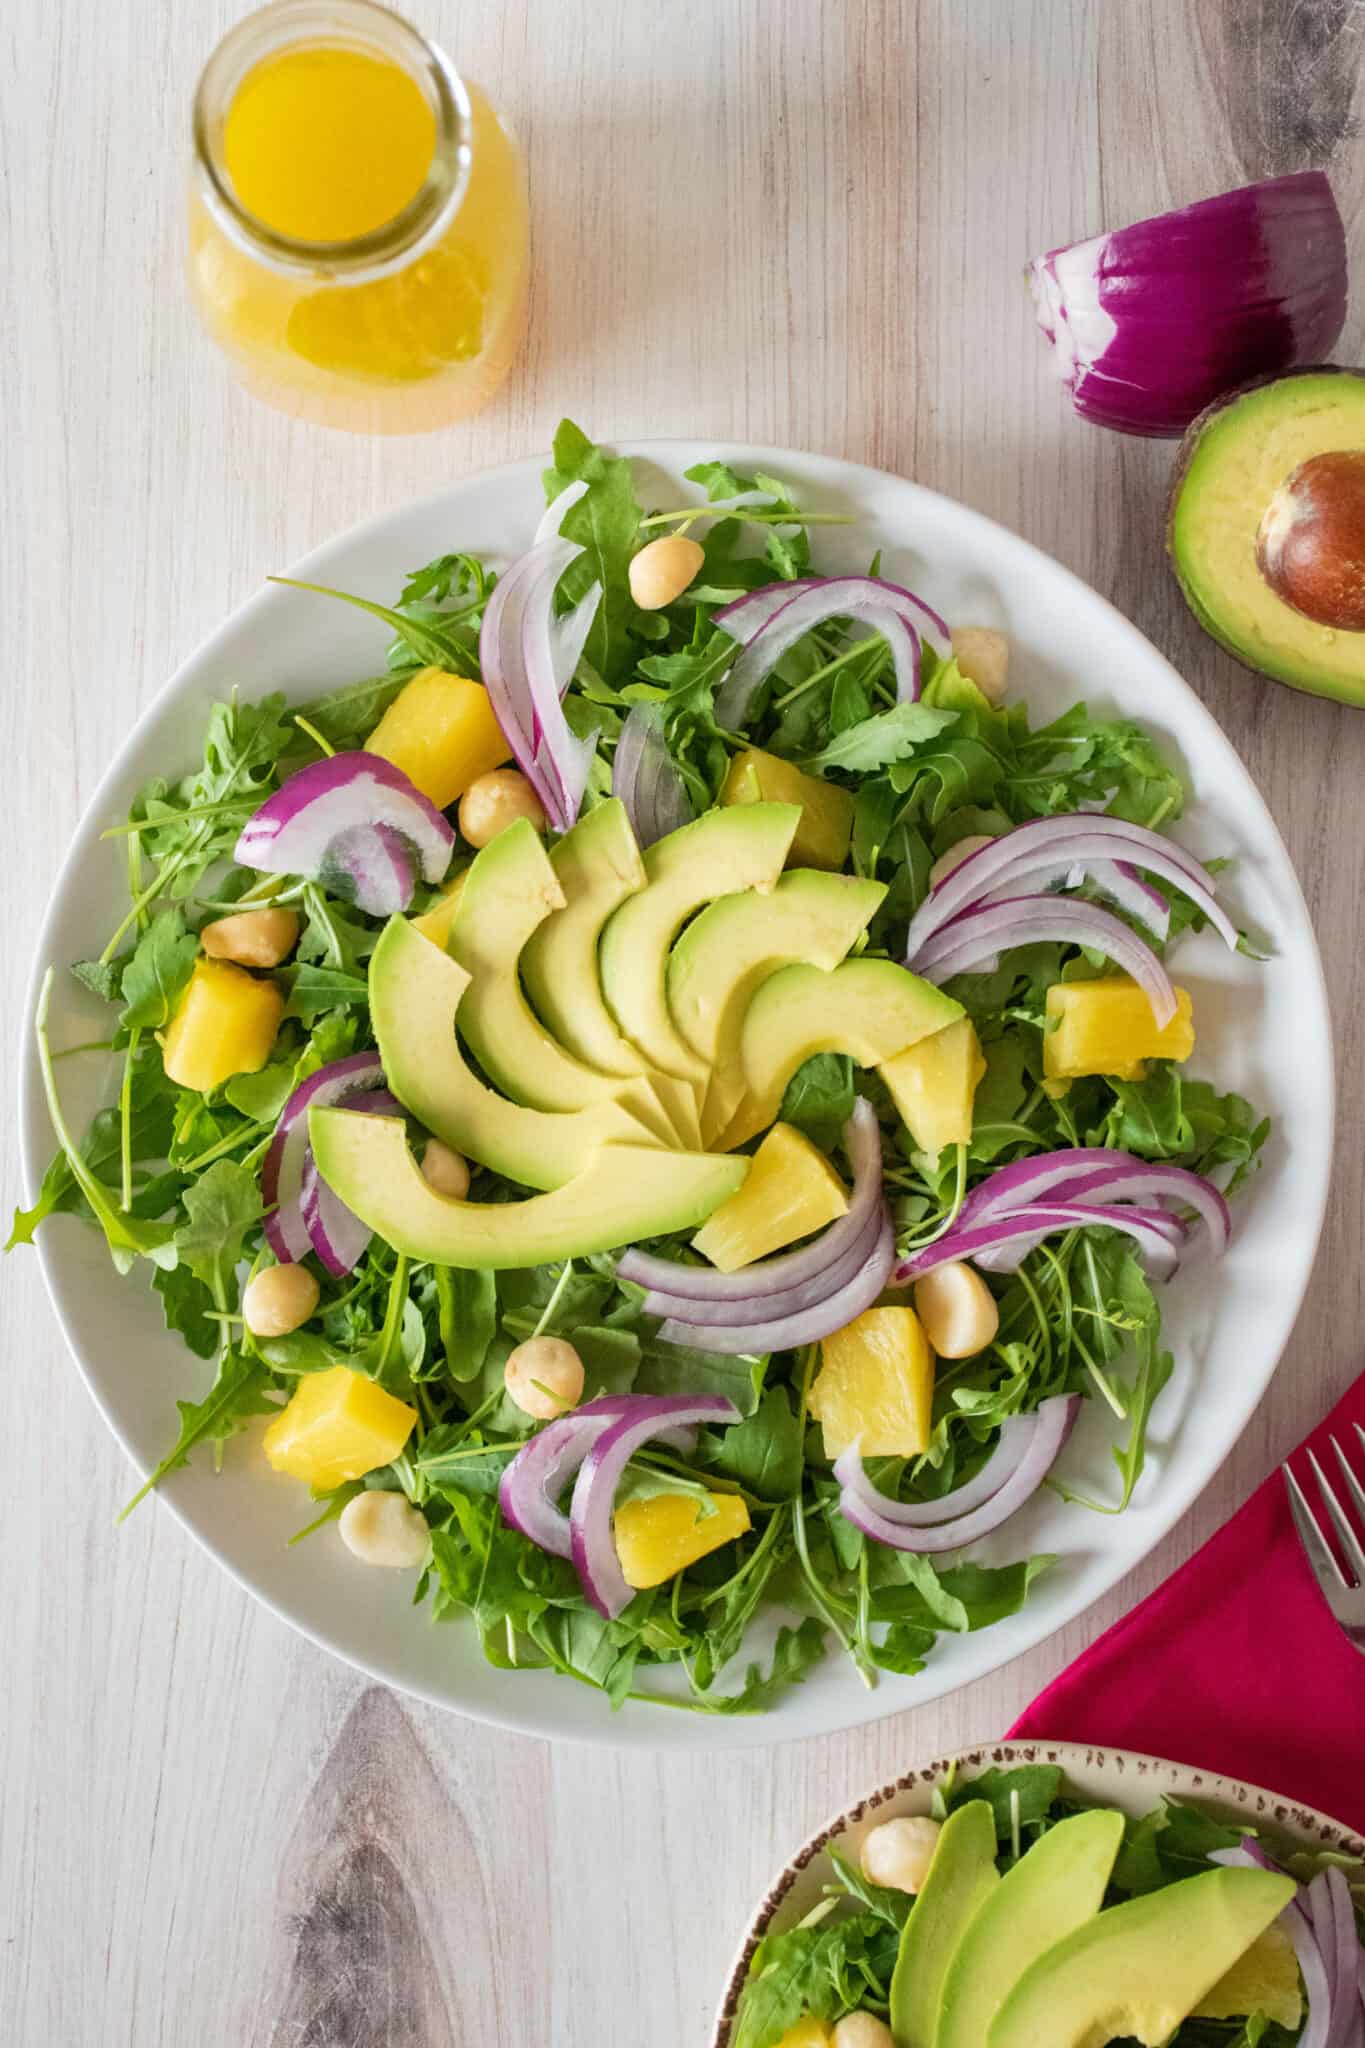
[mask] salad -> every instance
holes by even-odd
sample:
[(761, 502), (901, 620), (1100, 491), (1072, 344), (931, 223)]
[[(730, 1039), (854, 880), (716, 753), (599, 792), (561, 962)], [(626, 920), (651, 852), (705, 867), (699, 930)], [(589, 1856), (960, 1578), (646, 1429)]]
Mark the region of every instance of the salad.
[(1096, 2048), (1104, 2042), (1163, 2044), (1163, 2048), (1357, 2048), (1365, 2038), (1365, 1952), (1359, 1935), (1365, 1868), (1334, 1851), (1267, 1844), (1192, 1804), (1170, 1797), (1140, 1819), (1073, 1794), (1058, 1766), (1026, 1763), (960, 1779), (955, 1766), (933, 1789), (930, 1814), (890, 1818), (864, 1832), (855, 1858), (835, 1841), (825, 1851), (823, 1897), (796, 1925), (765, 1934), (754, 1949), (727, 2037), (728, 2048)]
[[(1205, 868), (1166, 834), (1185, 801), (1180, 777), (1140, 725), (1074, 707), (1042, 726), (1010, 695), (1005, 635), (947, 622), (875, 555), (865, 575), (821, 576), (812, 544), (836, 516), (802, 508), (782, 480), (702, 463), (682, 505), (642, 508), (630, 464), (563, 423), (526, 553), (508, 565), (447, 553), (413, 572), (392, 607), (344, 592), (391, 636), (383, 671), (298, 708), (278, 694), (214, 706), (198, 768), (171, 761), (104, 836), (128, 875), (129, 906), (97, 956), (68, 970), (109, 1008), (93, 1041), (54, 1050), (45, 981), (34, 1027), (58, 1150), (10, 1245), (67, 1211), (102, 1230), (117, 1269), (145, 1274), (173, 1331), (215, 1371), (140, 1492), (265, 1417), (258, 1450), (301, 1494), (302, 1535), (334, 1522), (358, 1563), (409, 1571), (433, 1618), (469, 1617), (495, 1666), (550, 1669), (607, 1693), (717, 1714), (760, 1711), (837, 1646), (866, 1680), (921, 1671), (940, 1633), (978, 1629), (1018, 1610), (1050, 1555), (986, 1562), (974, 1550), (1046, 1482), (1083, 1512), (1121, 1512), (1141, 1479), (1150, 1414), (1174, 1363), (1162, 1340), (1160, 1289), (1184, 1261), (1217, 1256), (1268, 1126), (1251, 1104), (1191, 1071), (1199, 1019), (1167, 964), (1184, 933), (1207, 926), (1246, 949)], [(1063, 1449), (1084, 1401), (1113, 1415), (1114, 1485), (1094, 1498), (1068, 1483)], [(78, 1140), (61, 1110), (62, 1061), (114, 1054), (114, 1098)]]

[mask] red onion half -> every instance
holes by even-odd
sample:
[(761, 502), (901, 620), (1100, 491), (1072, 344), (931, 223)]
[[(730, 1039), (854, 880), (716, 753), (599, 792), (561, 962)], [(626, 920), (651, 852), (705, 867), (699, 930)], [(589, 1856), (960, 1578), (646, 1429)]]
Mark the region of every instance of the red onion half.
[(1207, 1228), (1211, 1249), (1218, 1255), (1227, 1248), (1231, 1222), (1229, 1207), (1220, 1191), (1209, 1179), (1173, 1165), (1144, 1162), (1116, 1148), (1077, 1147), (1034, 1156), (997, 1169), (967, 1197), (956, 1219), (955, 1232), (1017, 1214), (1021, 1208), (1034, 1203), (1064, 1204), (1097, 1198), (1106, 1203), (1139, 1201), (1149, 1196), (1193, 1207)]
[(637, 702), (629, 711), (617, 741), (612, 768), (612, 794), (624, 803), (638, 846), (644, 848), (693, 820), (695, 814), (683, 777), (668, 750), (661, 706)]
[(906, 936), (907, 964), (913, 967), (930, 939), (967, 910), (1028, 893), (1049, 882), (1073, 888), (1086, 875), (1163, 940), (1169, 923), (1167, 902), (1135, 872), (1140, 868), (1164, 879), (1188, 897), (1234, 951), (1239, 943), (1237, 930), (1215, 899), (1213, 879), (1197, 860), (1174, 842), (1142, 827), (1098, 813), (1077, 813), (1047, 817), (1021, 825), (966, 856), (931, 890), (912, 919)]
[(923, 1249), (899, 1260), (892, 1275), (893, 1284), (905, 1284), (946, 1263), (970, 1260), (987, 1271), (1014, 1272), (1026, 1256), (1048, 1237), (1076, 1228), (1101, 1227), (1116, 1229), (1132, 1237), (1154, 1277), (1167, 1280), (1175, 1270), (1186, 1234), (1185, 1226), (1166, 1210), (1067, 1202), (1029, 1204), (966, 1229), (955, 1228)]
[(898, 702), (914, 701), (920, 695), (920, 622), (926, 621), (947, 640), (947, 625), (922, 600), (901, 586), (873, 576), (848, 576), (833, 578), (807, 578), (750, 593), (714, 614), (714, 621), (741, 642), (742, 650), (716, 694), (715, 713), (718, 724), (734, 732), (744, 723), (757, 690), (787, 652), (816, 627), (832, 618), (851, 617), (874, 627), (889, 643), (896, 673)]
[(1327, 358), (1344, 324), (1347, 299), (1346, 247), (1342, 220), (1325, 174), (1311, 171), (1252, 184), (1040, 256), (1028, 268), (1039, 324), (1055, 351), (1060, 375), (1080, 416), (1126, 433), (1177, 437), (1206, 405), (1243, 382)]
[(378, 1053), (362, 1051), (319, 1068), (293, 1091), (279, 1117), (262, 1165), (262, 1200), (270, 1212), (264, 1220), (263, 1231), (279, 1263), (296, 1263), (314, 1249), (302, 1213), (302, 1193), (312, 1154), (308, 1137), (308, 1111), (312, 1106), (339, 1106), (353, 1097), (384, 1088), (384, 1074)]
[[(499, 1486), (499, 1502), (504, 1521), (549, 1553), (570, 1559), (572, 1551), (569, 1517), (556, 1505), (559, 1497), (579, 1469), (592, 1446), (611, 1423), (638, 1411), (639, 1397), (631, 1395), (602, 1396), (553, 1421), (531, 1438), (503, 1472)], [(660, 1431), (656, 1439), (683, 1453), (693, 1448), (695, 1428), (672, 1426)]]
[(844, 1130), (844, 1145), (854, 1175), (847, 1212), (805, 1247), (727, 1274), (630, 1250), (618, 1261), (618, 1278), (646, 1288), (645, 1312), (665, 1319), (661, 1332), (665, 1339), (727, 1356), (781, 1350), (816, 1340), (847, 1322), (873, 1301), (884, 1286), (894, 1258), (894, 1236), (883, 1193), (880, 1129), (872, 1105), (860, 1097)]
[(967, 971), (992, 971), (1002, 951), (1040, 941), (1070, 944), (1099, 951), (1122, 968), (1146, 992), (1157, 1026), (1162, 1029), (1178, 1014), (1174, 987), (1156, 955), (1115, 915), (1088, 901), (1048, 894), (1019, 896), (982, 904), (962, 913), (930, 937), (907, 964), (919, 975), (939, 985)]
[(405, 907), (412, 894), (415, 868), (429, 884), (439, 883), (448, 867), (456, 836), (448, 822), (402, 771), (377, 754), (349, 750), (310, 764), (293, 775), (261, 806), (243, 828), (233, 853), (237, 864), (262, 871), (318, 878), (329, 872), (343, 878), (358, 908), (380, 915)]
[(486, 605), (480, 631), (480, 666), (492, 708), (508, 744), (556, 830), (566, 831), (577, 817), (596, 747), (595, 738), (580, 739), (568, 727), (560, 700), (575, 670), (600, 600), (601, 586), (595, 583), (573, 610), (561, 617), (555, 611), (555, 591), (567, 568), (584, 552), (581, 547), (552, 534), (510, 565), (499, 579)]
[[(310, 1150), (305, 1166), (299, 1209), (312, 1247), (327, 1270), (336, 1278), (344, 1278), (359, 1264), (374, 1234), (370, 1226), (364, 1224), (322, 1179)], [(348, 1097), (345, 1105), (351, 1112), (401, 1117), (404, 1113), (399, 1101), (385, 1088)]]
[(933, 1524), (907, 1520), (908, 1506), (885, 1495), (867, 1478), (857, 1446), (842, 1454), (835, 1471), (841, 1482), (839, 1509), (846, 1519), (872, 1540), (899, 1550), (921, 1554), (936, 1554), (961, 1548), (1000, 1527), (1039, 1489), (1072, 1431), (1081, 1404), (1078, 1394), (1048, 1398), (1025, 1420), (1033, 1425), (1027, 1442), (1008, 1478), (980, 1504), (952, 1519)]
[(609, 1424), (590, 1447), (579, 1468), (570, 1507), (571, 1556), (589, 1602), (609, 1620), (619, 1615), (635, 1596), (622, 1573), (612, 1533), (612, 1517), (616, 1492), (630, 1458), (664, 1430), (710, 1423), (729, 1423), (739, 1420), (739, 1410), (724, 1396), (701, 1395), (674, 1397), (633, 1396), (630, 1409)]

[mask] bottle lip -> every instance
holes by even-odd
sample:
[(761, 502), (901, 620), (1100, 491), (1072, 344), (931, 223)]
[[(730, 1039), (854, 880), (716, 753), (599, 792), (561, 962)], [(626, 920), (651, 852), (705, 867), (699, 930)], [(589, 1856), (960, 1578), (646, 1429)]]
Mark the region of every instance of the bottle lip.
[[(442, 50), (378, 0), (273, 0), (239, 22), (214, 49), (200, 77), (193, 105), (192, 126), (194, 161), (199, 193), (219, 224), (251, 257), (285, 273), (357, 282), (382, 275), (417, 256), (439, 238), (460, 208), (468, 185), (472, 160), (472, 110), (464, 83)], [(246, 75), (269, 55), (303, 43), (357, 44), (378, 50), (403, 66), (422, 89), (437, 123), (432, 161), (420, 187), (399, 214), (362, 235), (340, 241), (315, 241), (284, 235), (247, 209), (235, 193), (223, 159), (222, 138), (227, 109)]]

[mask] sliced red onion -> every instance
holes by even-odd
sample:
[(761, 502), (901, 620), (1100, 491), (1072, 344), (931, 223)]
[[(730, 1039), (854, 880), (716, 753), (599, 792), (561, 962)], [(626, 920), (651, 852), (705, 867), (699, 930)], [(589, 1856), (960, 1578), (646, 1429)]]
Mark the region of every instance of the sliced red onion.
[(240, 834), (233, 856), (238, 864), (264, 871), (316, 877), (322, 873), (337, 843), (360, 828), (386, 828), (390, 845), (409, 847), (423, 879), (433, 885), (445, 877), (456, 838), (449, 823), (402, 771), (379, 755), (351, 750), (314, 762), (292, 775), (254, 814)]
[(914, 619), (920, 614), (947, 637), (946, 624), (912, 593), (883, 579), (865, 575), (822, 579), (802, 579), (800, 585), (778, 586), (792, 593), (754, 627), (760, 608), (754, 601), (767, 593), (754, 593), (714, 616), (729, 631), (731, 618), (749, 636), (716, 695), (715, 714), (719, 725), (735, 731), (746, 719), (754, 693), (788, 651), (811, 630), (833, 617), (851, 617), (871, 625), (888, 639), (896, 669), (898, 701), (912, 701), (919, 697), (920, 677), (919, 631)]
[(1067, 1202), (1054, 1204), (1034, 1203), (965, 1229), (958, 1228), (899, 1261), (894, 1270), (893, 1284), (905, 1284), (946, 1263), (968, 1259), (990, 1272), (1013, 1272), (1045, 1238), (1073, 1228), (1108, 1227), (1133, 1237), (1155, 1277), (1167, 1279), (1174, 1270), (1186, 1234), (1184, 1224), (1164, 1210)]
[(559, 536), (562, 521), (567, 512), (586, 495), (589, 487), (585, 480), (578, 479), (565, 486), (548, 504), (533, 535), (533, 546)]
[(821, 579), (813, 576), (770, 584), (745, 594), (714, 613), (712, 623), (723, 627), (727, 634), (746, 647), (754, 637), (791, 598), (801, 592), (818, 586)]
[(570, 1509), (571, 1555), (588, 1600), (608, 1619), (615, 1619), (635, 1597), (622, 1572), (612, 1533), (612, 1517), (617, 1489), (630, 1458), (667, 1428), (738, 1421), (739, 1409), (725, 1396), (697, 1395), (676, 1397), (631, 1396), (631, 1409), (609, 1424), (590, 1447), (579, 1468)]
[(1212, 1248), (1217, 1254), (1226, 1249), (1232, 1221), (1226, 1200), (1210, 1180), (1173, 1165), (1145, 1162), (1115, 1148), (1079, 1147), (1034, 1156), (997, 1169), (967, 1197), (956, 1219), (955, 1231), (1017, 1213), (1022, 1206), (1046, 1200), (1058, 1204), (1097, 1197), (1109, 1203), (1136, 1201), (1149, 1196), (1180, 1202), (1196, 1210), (1207, 1227)]
[[(1278, 1922), (1292, 1942), (1304, 1984), (1306, 2016), (1296, 2048), (1358, 2048), (1361, 2022), (1360, 2015), (1359, 1972), (1364, 1963), (1349, 1887), (1340, 1871), (1329, 1869), (1318, 1874), (1281, 1913)], [(1237, 1848), (1210, 1852), (1209, 1861), (1229, 1867), (1259, 1868), (1282, 1874), (1281, 1868), (1253, 1837), (1245, 1836)]]
[[(569, 1517), (556, 1505), (560, 1495), (577, 1472), (589, 1450), (610, 1423), (631, 1412), (638, 1397), (630, 1395), (606, 1395), (589, 1402), (551, 1423), (532, 1437), (503, 1472), (499, 1486), (499, 1502), (504, 1521), (547, 1552), (569, 1559), (572, 1552)], [(656, 1439), (686, 1455), (695, 1443), (695, 1428), (684, 1427), (662, 1430)]]
[(293, 1090), (278, 1120), (262, 1165), (262, 1201), (269, 1211), (262, 1228), (279, 1263), (295, 1263), (313, 1248), (300, 1210), (305, 1171), (311, 1157), (308, 1135), (308, 1110), (313, 1106), (339, 1106), (351, 1097), (383, 1086), (384, 1073), (376, 1052), (359, 1052), (320, 1068)]
[(864, 1505), (905, 1528), (926, 1528), (952, 1522), (985, 1504), (1012, 1478), (1025, 1456), (1037, 1429), (1035, 1413), (1007, 1417), (990, 1456), (970, 1481), (935, 1501), (909, 1503), (890, 1501), (873, 1486), (866, 1474), (856, 1445), (846, 1450), (836, 1459), (832, 1471), (842, 1490), (863, 1498)]
[(802, 1298), (802, 1290), (812, 1285), (819, 1289), (821, 1277), (856, 1244), (870, 1217), (877, 1213), (882, 1184), (882, 1159), (880, 1131), (876, 1113), (866, 1098), (858, 1097), (843, 1133), (843, 1143), (854, 1178), (847, 1212), (809, 1245), (725, 1275), (707, 1266), (665, 1259), (631, 1248), (617, 1261), (618, 1278), (671, 1299), (733, 1305), (737, 1315), (746, 1314), (751, 1304), (762, 1303), (766, 1309), (779, 1296), (786, 1306), (800, 1307), (820, 1293)]
[(1124, 969), (1146, 992), (1158, 1028), (1164, 1028), (1178, 1014), (1175, 993), (1165, 969), (1152, 951), (1119, 918), (1090, 902), (1048, 895), (1032, 895), (1008, 899), (966, 911), (928, 940), (908, 963), (914, 972), (940, 985), (962, 973), (992, 970), (1002, 950), (1040, 942), (1055, 942), (1095, 949)]
[(624, 803), (638, 845), (643, 848), (693, 820), (695, 813), (682, 775), (668, 751), (662, 709), (656, 704), (636, 703), (628, 713), (617, 741), (612, 770), (612, 794)]
[(566, 831), (577, 817), (596, 741), (579, 739), (567, 726), (560, 699), (572, 675), (601, 596), (597, 584), (563, 620), (555, 612), (555, 591), (566, 569), (584, 550), (555, 536), (540, 542), (505, 571), (490, 596), (480, 629), (480, 664), (489, 699), (508, 744), (555, 828)]
[(688, 1345), (693, 1349), (729, 1356), (755, 1355), (794, 1349), (819, 1340), (844, 1327), (875, 1302), (887, 1284), (895, 1258), (895, 1235), (889, 1214), (884, 1212), (871, 1246), (853, 1273), (822, 1300), (799, 1310), (790, 1310), (745, 1324), (698, 1323), (675, 1314), (661, 1324), (659, 1335), (665, 1341)]
[(842, 1137), (854, 1176), (848, 1211), (808, 1246), (727, 1275), (629, 1250), (618, 1263), (618, 1277), (646, 1287), (645, 1312), (665, 1319), (661, 1333), (668, 1339), (725, 1355), (784, 1349), (829, 1333), (875, 1300), (894, 1256), (894, 1242), (883, 1192), (880, 1130), (872, 1105), (859, 1097)]
[(1125, 860), (1091, 862), (1088, 870), (1091, 881), (1121, 909), (1151, 932), (1158, 942), (1164, 944), (1169, 937), (1170, 923), (1170, 907), (1167, 898), (1141, 875), (1137, 867)]
[[(374, 1234), (322, 1179), (310, 1150), (305, 1166), (300, 1198), (300, 1213), (312, 1247), (321, 1262), (335, 1278), (345, 1278), (362, 1259)], [(381, 1089), (348, 1097), (346, 1107), (354, 1112), (401, 1117), (404, 1112), (396, 1098), (387, 1090)]]
[(840, 1513), (866, 1536), (889, 1547), (919, 1554), (934, 1554), (962, 1548), (999, 1527), (1034, 1495), (1046, 1478), (1073, 1429), (1081, 1401), (1075, 1394), (1045, 1399), (1031, 1417), (1035, 1425), (1022, 1457), (1007, 1481), (982, 1504), (952, 1520), (935, 1525), (910, 1526), (896, 1517), (902, 1505), (874, 1488), (863, 1470), (861, 1455), (856, 1446), (845, 1455), (851, 1478), (839, 1496)]
[(328, 845), (319, 876), (324, 885), (370, 915), (389, 916), (406, 910), (415, 890), (415, 875), (407, 844), (389, 825), (358, 824), (338, 834)]
[(1207, 404), (1250, 379), (1326, 359), (1343, 326), (1348, 292), (1343, 223), (1325, 175), (1313, 170), (1253, 184), (1043, 255), (1028, 266), (1039, 323), (1055, 350), (1060, 375), (1080, 416), (1124, 432), (1152, 436), (1178, 436)]
[[(1144, 828), (1100, 813), (1073, 813), (1031, 821), (972, 851), (929, 893), (912, 920), (907, 933), (907, 962), (912, 965), (930, 938), (964, 912), (985, 902), (1030, 892), (1042, 881), (1067, 881), (1072, 870), (1081, 866), (1153, 930), (1148, 911), (1162, 918), (1169, 908), (1157, 891), (1148, 888), (1133, 871), (1139, 866), (1165, 879), (1188, 896), (1234, 951), (1239, 943), (1237, 930), (1215, 899), (1213, 880), (1197, 860), (1174, 842)], [(1103, 875), (1110, 865), (1119, 869), (1118, 877)]]

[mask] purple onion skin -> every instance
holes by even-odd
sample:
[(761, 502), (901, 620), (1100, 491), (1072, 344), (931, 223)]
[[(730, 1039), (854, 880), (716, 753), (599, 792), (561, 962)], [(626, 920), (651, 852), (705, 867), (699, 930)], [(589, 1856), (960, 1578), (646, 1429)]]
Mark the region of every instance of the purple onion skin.
[[(1073, 251), (1094, 251), (1100, 311), (1116, 323), (1107, 347), (1089, 364), (1077, 362), (1071, 387), (1073, 408), (1085, 419), (1120, 431), (1147, 437), (1178, 437), (1204, 407), (1242, 383), (1327, 358), (1343, 327), (1347, 302), (1345, 229), (1326, 175), (1312, 171), (1252, 184), (1071, 246)], [(1042, 296), (1066, 247), (1036, 258), (1030, 266), (1044, 334), (1057, 341)]]

